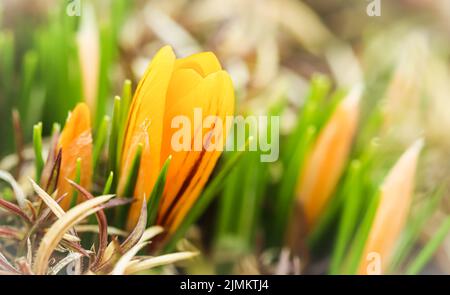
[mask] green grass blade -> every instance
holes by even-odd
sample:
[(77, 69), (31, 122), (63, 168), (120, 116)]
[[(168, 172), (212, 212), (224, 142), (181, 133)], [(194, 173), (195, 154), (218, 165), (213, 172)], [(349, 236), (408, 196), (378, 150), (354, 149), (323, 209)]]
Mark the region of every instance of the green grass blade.
[(128, 114), (132, 99), (132, 84), (130, 80), (125, 80), (124, 83), (122, 93), (122, 100), (121, 119), (121, 126), (124, 126), (126, 122), (128, 115)]
[(98, 165), (98, 162), (107, 138), (108, 129), (110, 121), (110, 120), (109, 116), (104, 116), (104, 117), (101, 124), (100, 125), (94, 140), (93, 157), (93, 162), (92, 160), (93, 167), (93, 171), (95, 172)]
[[(80, 184), (81, 178), (81, 168), (82, 160), (81, 158), (77, 158), (76, 164), (74, 181), (76, 184)], [(75, 189), (74, 188), (71, 200), (70, 208), (72, 208), (77, 205), (78, 197), (78, 191)]]
[(52, 130), (51, 135), (53, 136), (58, 133), (60, 133), (61, 129), (61, 125), (58, 123), (53, 123), (52, 128)]
[[(39, 112), (40, 106), (34, 107), (30, 107), (35, 101), (31, 99), (32, 90), (36, 75), (38, 62), (38, 55), (33, 51), (29, 51), (24, 55), (23, 60), (22, 71), (20, 93), (21, 91), (20, 107), (20, 111), (22, 115), (25, 119), (24, 126), (29, 126), (37, 119), (39, 119)], [(24, 129), (25, 135), (29, 134), (27, 129)]]
[[(12, 106), (15, 88), (13, 83), (15, 63), (15, 41), (13, 32), (6, 30), (0, 30), (0, 78), (0, 96), (2, 96), (2, 101), (0, 111), (0, 116), (4, 118), (9, 115), (9, 111)], [(3, 124), (0, 125), (0, 132), (3, 136), (2, 140), (0, 140), (0, 155), (3, 155), (12, 152), (13, 148), (12, 120), (4, 120)]]
[(433, 255), (446, 237), (450, 229), (450, 215), (444, 221), (437, 231), (433, 238), (426, 244), (416, 257), (409, 265), (406, 270), (406, 274), (411, 275), (418, 274), (433, 256)]
[(124, 188), (121, 193), (120, 191), (119, 197), (129, 198), (133, 196), (136, 183), (139, 172), (140, 164), (144, 145), (141, 143), (137, 145), (136, 151), (131, 165), (127, 175), (125, 184)]
[(342, 208), (344, 201), (344, 194), (336, 194), (330, 201), (326, 206), (323, 212), (318, 221), (307, 238), (307, 244), (310, 249), (314, 250), (320, 247), (322, 240), (326, 235), (327, 231), (334, 222), (336, 222), (338, 214)]
[(164, 189), (166, 182), (166, 178), (168, 170), (172, 157), (173, 156), (169, 156), (165, 162), (160, 172), (153, 188), (149, 199), (147, 208), (148, 212), (147, 219), (148, 217), (147, 226), (155, 225), (160, 201), (163, 194)]
[(361, 260), (366, 242), (372, 226), (375, 215), (377, 211), (380, 199), (380, 194), (378, 191), (375, 196), (373, 196), (360, 226), (356, 234), (352, 244), (348, 253), (350, 253), (343, 265), (342, 272), (344, 274), (356, 274), (359, 264)]
[[(234, 217), (234, 212), (239, 209), (237, 207), (238, 202), (236, 200), (239, 196), (238, 192), (238, 188), (241, 172), (240, 174), (241, 166), (238, 162), (237, 167), (233, 170), (227, 178), (224, 186), (222, 195), (220, 196), (219, 203), (219, 209), (217, 221), (215, 235), (216, 233), (216, 242), (220, 242), (221, 239), (231, 232), (234, 228), (236, 223), (236, 219)], [(232, 156), (236, 153), (234, 152), (229, 154)]]
[[(113, 113), (112, 122), (110, 132), (109, 144), (108, 163), (108, 171), (112, 171), (117, 176), (120, 176), (117, 172), (116, 162), (117, 156), (117, 145), (120, 127), (121, 100), (117, 95), (114, 100)], [(116, 181), (118, 177), (116, 177), (114, 181), (112, 186), (114, 191), (116, 189), (117, 181)]]
[(413, 248), (419, 237), (421, 230), (426, 222), (431, 216), (437, 207), (444, 196), (446, 185), (442, 185), (435, 190), (428, 200), (413, 219), (407, 223), (407, 225), (402, 235), (394, 253), (392, 260), (390, 264), (389, 273), (396, 273), (399, 269), (400, 266), (413, 249)]
[(107, 195), (111, 193), (111, 188), (114, 177), (114, 173), (111, 171), (104, 186), (103, 192), (102, 195)]
[[(134, 194), (135, 187), (139, 173), (140, 166), (142, 153), (144, 147), (142, 143), (138, 144), (138, 145), (129, 170), (127, 174), (126, 181), (123, 190), (119, 193), (119, 197), (124, 198), (132, 198)], [(125, 225), (126, 217), (129, 206), (121, 206), (117, 208), (117, 221), (120, 226)], [(114, 179), (113, 182), (114, 184)]]
[(304, 139), (300, 142), (295, 151), (293, 157), (287, 167), (281, 183), (275, 206), (275, 212), (272, 231), (271, 229), (272, 236), (271, 241), (271, 245), (281, 245), (287, 225), (290, 219), (292, 206), (295, 196), (295, 191), (301, 171), (302, 166), (306, 155), (316, 135), (316, 127), (310, 126), (306, 131), (305, 135), (301, 137)]
[(243, 170), (243, 175), (240, 176), (240, 193), (236, 196), (241, 198), (236, 200), (239, 201), (240, 208), (235, 217), (237, 220), (237, 225), (236, 227), (237, 235), (243, 246), (243, 250), (250, 251), (252, 247), (252, 243), (254, 236), (258, 213), (259, 205), (265, 186), (264, 178), (265, 166), (260, 161), (260, 153), (248, 153), (246, 161), (242, 161), (247, 169)]
[(37, 123), (39, 124), (34, 125), (33, 130), (33, 143), (35, 158), (35, 170), (36, 178), (35, 178), (37, 183), (40, 183), (41, 174), (44, 166), (44, 161), (42, 153), (42, 122)]
[[(189, 228), (200, 216), (209, 205), (221, 189), (226, 182), (225, 180), (241, 158), (245, 152), (246, 148), (242, 148), (241, 151), (237, 152), (231, 159), (227, 161), (219, 172), (211, 181), (190, 210), (183, 221), (180, 225), (175, 231), (168, 242), (165, 247), (165, 251), (170, 251), (175, 248), (177, 241), (182, 238)], [(246, 144), (247, 148), (252, 139), (254, 138), (250, 137)]]
[(125, 135), (126, 126), (128, 115), (129, 109), (131, 104), (132, 96), (131, 81), (127, 79), (124, 83), (122, 96), (121, 101), (121, 110), (118, 135), (117, 141), (116, 162), (116, 173), (120, 175), (120, 162), (122, 158), (122, 151)]
[(345, 198), (345, 204), (339, 224), (338, 229), (337, 237), (332, 255), (330, 269), (330, 274), (337, 274), (340, 266), (344, 257), (346, 248), (348, 245), (358, 221), (357, 219), (361, 204), (361, 195), (358, 175), (361, 168), (361, 164), (358, 160), (354, 160), (350, 165), (349, 172), (348, 181), (344, 184), (345, 188), (343, 194)]

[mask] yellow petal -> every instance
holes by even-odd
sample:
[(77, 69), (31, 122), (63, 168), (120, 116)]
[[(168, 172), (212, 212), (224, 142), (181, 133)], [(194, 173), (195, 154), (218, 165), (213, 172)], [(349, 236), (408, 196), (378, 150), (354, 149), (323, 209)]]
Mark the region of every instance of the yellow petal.
[[(171, 164), (168, 171), (165, 187), (158, 215), (158, 222), (166, 227), (170, 227), (168, 219), (173, 223), (173, 218), (179, 216), (176, 212), (180, 212), (183, 216), (190, 208), (206, 182), (221, 152), (195, 151), (193, 144), (195, 138), (202, 140), (204, 135), (208, 130), (202, 128), (203, 119), (210, 115), (232, 115), (234, 106), (234, 96), (231, 81), (227, 73), (221, 70), (220, 64), (213, 53), (206, 52), (173, 61), (173, 52), (170, 56), (170, 66), (166, 64), (160, 71), (164, 72), (155, 73), (154, 84), (157, 80), (160, 85), (164, 85), (165, 91), (148, 90), (149, 95), (157, 93), (163, 97), (164, 105), (147, 104), (151, 112), (143, 113), (147, 109), (142, 106), (142, 89), (138, 88), (133, 101), (128, 120), (127, 134), (123, 157), (122, 174), (126, 169), (127, 163), (131, 163), (133, 146), (137, 145), (140, 140), (149, 140), (148, 148), (144, 147), (135, 195), (140, 201), (144, 195), (149, 196), (155, 180), (165, 160), (172, 154)], [(179, 130), (171, 127), (172, 121), (177, 116), (185, 116), (190, 120), (192, 145), (190, 151), (174, 151), (171, 145), (172, 135)], [(131, 228), (137, 221), (141, 202), (135, 202), (130, 209), (127, 227)], [(161, 63), (161, 59), (168, 61), (168, 53), (155, 57), (150, 68), (157, 68), (153, 63)], [(156, 107), (158, 114), (158, 131), (150, 131), (154, 127), (153, 118)], [(198, 121), (194, 120), (194, 112), (196, 108), (201, 109), (202, 115)], [(159, 150), (152, 146), (152, 137), (159, 137)], [(149, 80), (149, 70), (141, 83), (146, 84)], [(148, 139), (142, 136), (142, 130), (148, 128)], [(137, 124), (144, 120), (144, 124)], [(137, 135), (132, 138), (131, 134)], [(148, 125), (145, 120), (149, 121)]]
[[(195, 71), (191, 69), (181, 69), (174, 72), (172, 78), (168, 91), (166, 109), (164, 116), (164, 125), (163, 140), (160, 160), (162, 164), (172, 152), (171, 145), (171, 139), (173, 134), (176, 130), (171, 127), (172, 119), (176, 116), (184, 115), (191, 119), (192, 124), (193, 122), (193, 110), (197, 107), (202, 109), (206, 106), (202, 98), (203, 94), (197, 90), (200, 87), (205, 87), (199, 84), (203, 83), (203, 78)], [(192, 126), (192, 130), (196, 127)]]
[(359, 106), (359, 101), (361, 93), (361, 89), (359, 87), (352, 90), (348, 95), (337, 107), (331, 117), (321, 131), (310, 153), (307, 157), (306, 163), (301, 173), (301, 179), (297, 191), (298, 198), (302, 205), (307, 225), (310, 230), (313, 227), (335, 189), (341, 175), (348, 156), (358, 120)]
[(91, 132), (90, 113), (89, 109), (85, 103), (79, 103), (72, 112), (61, 134), (58, 145), (62, 152), (61, 167), (57, 187), (59, 197), (66, 193), (69, 195), (61, 202), (61, 206), (63, 209), (67, 209), (70, 203), (73, 190), (71, 186), (66, 179), (74, 179), (77, 159), (80, 158), (82, 166), (81, 172), (80, 185), (87, 189), (90, 189), (92, 176), (92, 139)]
[(155, 56), (137, 87), (131, 106), (127, 122), (127, 126), (123, 149), (121, 171), (121, 178), (119, 182), (119, 192), (125, 184), (126, 176), (131, 164), (131, 160), (136, 151), (136, 147), (139, 142), (133, 139), (137, 139), (136, 134), (142, 134), (143, 128), (147, 133), (148, 144), (145, 144), (141, 160), (141, 164), (135, 189), (135, 197), (137, 200), (131, 205), (130, 214), (128, 220), (128, 227), (133, 227), (137, 220), (140, 211), (141, 201), (144, 196), (149, 196), (158, 175), (161, 166), (160, 159), (161, 145), (163, 134), (163, 127), (164, 111), (166, 103), (166, 96), (168, 87), (172, 74), (175, 61), (175, 56), (171, 47), (167, 46), (161, 49)]
[(403, 154), (388, 174), (381, 187), (380, 203), (379, 203), (363, 254), (358, 272), (360, 274), (367, 274), (369, 264), (372, 260), (368, 259), (370, 253), (376, 254), (381, 260), (381, 272), (383, 273), (389, 265), (393, 249), (406, 221), (410, 207), (412, 199), (414, 187), (414, 181), (418, 158), (423, 144), (423, 140), (418, 140)]
[[(200, 150), (194, 150), (194, 141), (197, 139), (202, 140), (203, 136), (206, 132), (202, 128), (203, 119), (210, 115), (216, 115), (220, 103), (219, 96), (222, 92), (220, 84), (223, 78), (224, 72), (219, 72), (208, 76), (199, 84), (197, 88), (184, 98), (178, 105), (173, 108), (174, 112), (169, 113), (166, 122), (166, 126), (170, 126), (170, 122), (173, 117), (177, 115), (183, 115), (189, 118), (190, 122), (198, 125), (192, 126), (191, 145), (193, 150), (189, 151), (181, 151), (176, 152), (172, 150), (170, 140), (176, 129), (168, 130), (167, 137), (165, 143), (169, 148), (172, 155), (171, 167), (169, 169), (167, 177), (167, 182), (171, 186), (167, 185), (165, 191), (161, 206), (161, 212), (160, 216), (166, 215), (171, 206), (173, 207), (175, 198), (178, 200), (182, 197), (182, 193), (186, 190), (197, 169), (198, 169), (204, 155), (204, 151)], [(202, 111), (201, 121), (195, 122), (194, 117), (194, 108), (200, 108)]]
[[(165, 221), (164, 226), (169, 229), (169, 233), (174, 231), (179, 225), (198, 198), (213, 170), (217, 161), (221, 154), (221, 151), (213, 150), (215, 151), (204, 151), (196, 163), (197, 167), (190, 171), (190, 173), (194, 173), (190, 178), (190, 182), (187, 186), (184, 193), (176, 203)], [(223, 72), (219, 72), (216, 77), (220, 86), (216, 85), (216, 95), (217, 107), (212, 114), (216, 115), (222, 122), (226, 123), (226, 116), (232, 116), (234, 112), (234, 95), (232, 83), (227, 73)], [(223, 145), (226, 141), (228, 131), (224, 125), (223, 128), (223, 141), (219, 145)]]
[(175, 64), (176, 69), (191, 69), (196, 71), (200, 75), (203, 77), (209, 76), (208, 75), (222, 70), (220, 63), (214, 53), (210, 52), (204, 52), (192, 55), (185, 58), (178, 59)]

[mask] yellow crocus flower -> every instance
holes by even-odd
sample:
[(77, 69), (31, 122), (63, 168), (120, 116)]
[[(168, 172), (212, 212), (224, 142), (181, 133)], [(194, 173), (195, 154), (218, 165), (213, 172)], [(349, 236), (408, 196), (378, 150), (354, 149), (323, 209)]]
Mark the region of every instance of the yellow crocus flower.
[[(166, 159), (171, 155), (172, 159), (167, 175), (166, 184), (160, 204), (157, 222), (171, 232), (177, 227), (198, 197), (210, 175), (221, 153), (220, 150), (209, 151), (204, 148), (200, 150), (174, 151), (171, 145), (172, 137), (177, 130), (172, 127), (172, 119), (178, 116), (185, 116), (194, 122), (194, 108), (202, 110), (203, 119), (209, 116), (215, 116), (225, 122), (225, 117), (234, 114), (234, 91), (230, 77), (222, 68), (215, 55), (210, 52), (199, 53), (185, 58), (177, 59), (171, 47), (165, 46), (156, 54), (138, 85), (131, 104), (127, 122), (120, 170), (119, 193), (124, 186), (127, 174), (139, 143), (144, 146), (141, 158), (141, 163), (133, 197), (137, 200), (131, 205), (126, 228), (132, 228), (137, 222), (143, 198), (148, 198), (152, 190), (158, 175)], [(191, 131), (192, 139), (211, 131), (223, 132), (223, 143), (227, 133), (225, 129), (220, 130), (214, 125), (205, 131), (202, 125), (191, 125)]]

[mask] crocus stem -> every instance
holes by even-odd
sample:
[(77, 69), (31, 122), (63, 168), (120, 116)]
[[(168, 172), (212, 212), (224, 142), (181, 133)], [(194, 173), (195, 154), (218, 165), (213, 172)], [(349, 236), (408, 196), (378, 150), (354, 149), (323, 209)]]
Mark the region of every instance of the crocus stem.
[[(125, 185), (123, 190), (119, 193), (119, 197), (126, 198), (132, 198), (134, 194), (134, 190), (139, 172), (140, 165), (142, 152), (144, 147), (142, 143), (139, 143), (136, 149), (135, 155), (127, 176)], [(125, 205), (118, 208), (117, 214), (118, 216), (117, 221), (122, 228), (125, 224), (127, 213), (130, 205)]]
[[(108, 164), (109, 171), (113, 171), (117, 175), (116, 169), (117, 147), (117, 140), (119, 135), (120, 123), (121, 101), (120, 97), (115, 97), (114, 101), (113, 114), (111, 128), (109, 145)], [(113, 190), (115, 190), (117, 185), (117, 177), (116, 177), (112, 185)]]
[(154, 225), (156, 221), (159, 205), (164, 189), (166, 181), (166, 178), (168, 170), (172, 158), (170, 155), (164, 164), (158, 177), (149, 199), (148, 204), (148, 220), (147, 224), (150, 226)]
[(35, 156), (35, 174), (36, 172), (35, 178), (37, 183), (41, 182), (40, 181), (42, 171), (44, 166), (44, 162), (42, 154), (42, 122), (37, 123), (39, 124), (34, 125), (33, 132), (33, 144)]
[[(76, 162), (76, 166), (74, 182), (77, 184), (80, 184), (81, 178), (81, 158), (78, 158)], [(75, 205), (76, 207), (78, 196), (78, 192), (77, 190), (73, 190), (72, 198), (71, 201), (70, 208), (73, 208)]]
[(110, 121), (110, 120), (109, 116), (104, 116), (104, 117), (95, 137), (93, 152), (93, 160), (92, 162), (94, 174), (95, 176), (95, 171), (104, 145), (107, 137), (107, 132)]

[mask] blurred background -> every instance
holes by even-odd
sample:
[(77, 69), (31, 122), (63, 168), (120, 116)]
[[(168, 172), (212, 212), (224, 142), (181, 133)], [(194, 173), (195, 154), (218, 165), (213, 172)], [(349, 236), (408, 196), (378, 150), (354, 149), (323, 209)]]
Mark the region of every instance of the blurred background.
[[(347, 89), (357, 84), (365, 84), (359, 136), (355, 140), (354, 155), (375, 136), (379, 139), (383, 158), (379, 166), (382, 173), (414, 139), (424, 137), (427, 147), (421, 158), (416, 183), (417, 194), (412, 211), (422, 206), (424, 200), (436, 187), (449, 182), (450, 152), (450, 1), (446, 0), (366, 0), (182, 0), (126, 1), (0, 0), (0, 152), (2, 169), (10, 165), (10, 156), (20, 144), (27, 146), (31, 140), (33, 124), (42, 120), (45, 134), (49, 134), (53, 122), (63, 123), (69, 110), (79, 101), (86, 100), (93, 110), (95, 126), (99, 125), (105, 113), (110, 113), (114, 95), (120, 94), (124, 79), (131, 79), (135, 87), (152, 56), (165, 44), (171, 44), (179, 57), (206, 50), (213, 51), (232, 77), (236, 90), (237, 114), (268, 114), (282, 101), (281, 125), (282, 139), (292, 133), (310, 87), (310, 80), (319, 75), (328, 77), (332, 89)], [(273, 191), (286, 167), (281, 162), (263, 166), (255, 179), (245, 179), (247, 191), (224, 190), (223, 195), (240, 195), (245, 202), (234, 208), (233, 215), (239, 224), (231, 224), (226, 202), (217, 201), (201, 219), (202, 231), (190, 231), (191, 240), (202, 239), (205, 252), (223, 265), (223, 272), (230, 272), (228, 262), (238, 257), (244, 257), (234, 272), (253, 273), (277, 267), (280, 272), (299, 272), (305, 259), (301, 251), (287, 263), (272, 265), (270, 242), (264, 212), (271, 210), (271, 199), (278, 194)], [(449, 212), (450, 203), (446, 191), (442, 200), (421, 231), (417, 243), (418, 249), (432, 237)], [(450, 237), (437, 250), (433, 264), (423, 271), (429, 273), (450, 273)], [(19, 110), (23, 138), (14, 137), (17, 126), (13, 126), (12, 109)], [(204, 272), (211, 267), (206, 260), (191, 266), (190, 272)], [(376, 132), (369, 130), (374, 110), (379, 110), (380, 116)], [(323, 273), (323, 263), (321, 258), (308, 270), (312, 273)], [(369, 16), (368, 6), (380, 4), (379, 15)], [(254, 159), (246, 157), (242, 169), (254, 165)], [(213, 252), (222, 253), (217, 258)]]

